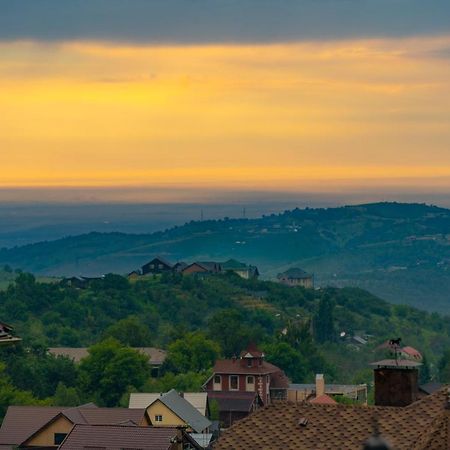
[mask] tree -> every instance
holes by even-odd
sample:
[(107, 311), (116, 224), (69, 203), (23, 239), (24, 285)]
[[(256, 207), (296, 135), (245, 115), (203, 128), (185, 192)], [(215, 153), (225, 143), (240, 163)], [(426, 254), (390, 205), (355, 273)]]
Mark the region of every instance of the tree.
[(170, 346), (169, 344), (167, 358), (164, 365), (164, 369), (173, 371), (178, 373), (182, 373), (191, 371), (195, 372), (204, 371), (212, 367), (220, 352), (220, 348), (217, 343), (207, 338), (204, 333), (199, 332), (187, 333), (183, 338), (175, 340)]
[(105, 332), (105, 337), (113, 337), (123, 344), (132, 347), (143, 347), (151, 345), (151, 334), (148, 328), (135, 316), (131, 316), (120, 320), (107, 328)]
[(439, 379), (441, 382), (446, 383), (450, 382), (450, 348), (443, 353), (443, 354), (438, 364)]
[(307, 364), (302, 357), (302, 355), (286, 342), (279, 342), (265, 346), (265, 351), (267, 360), (284, 370), (286, 374), (294, 383), (303, 382), (307, 376), (308, 372)]
[(249, 330), (244, 328), (242, 324), (243, 320), (242, 314), (237, 309), (229, 309), (218, 312), (212, 316), (208, 323), (209, 335), (212, 339), (218, 342), (225, 356), (230, 357), (234, 355), (238, 355), (250, 341)]
[(423, 354), (422, 365), (420, 368), (419, 375), (419, 383), (421, 384), (425, 384), (431, 381), (431, 373), (430, 366), (425, 354), (424, 356)]
[(322, 343), (335, 340), (334, 319), (333, 315), (334, 307), (334, 303), (332, 299), (326, 294), (320, 301), (317, 313), (314, 315), (313, 324), (314, 336), (317, 342)]
[(201, 391), (201, 387), (210, 374), (209, 372), (190, 372), (175, 374), (168, 372), (159, 378), (152, 378), (148, 380), (144, 387), (145, 392), (166, 392), (172, 389), (174, 389), (180, 392), (196, 392)]
[(150, 368), (148, 362), (148, 357), (128, 347), (124, 346), (119, 342), (111, 337), (99, 343), (94, 345), (88, 349), (89, 355), (80, 362), (80, 386), (82, 390), (86, 395), (94, 397), (95, 401), (100, 405), (113, 406), (118, 404), (122, 395), (131, 387), (140, 390), (150, 374)]
[(56, 406), (76, 406), (80, 405), (81, 401), (78, 393), (76, 389), (72, 387), (66, 387), (63, 383), (59, 382), (57, 386), (53, 399), (52, 404)]
[(10, 378), (6, 375), (5, 370), (5, 363), (0, 363), (0, 420), (4, 417), (6, 410), (9, 405), (44, 405), (47, 403), (34, 398), (30, 391), (23, 391), (18, 389), (12, 385)]

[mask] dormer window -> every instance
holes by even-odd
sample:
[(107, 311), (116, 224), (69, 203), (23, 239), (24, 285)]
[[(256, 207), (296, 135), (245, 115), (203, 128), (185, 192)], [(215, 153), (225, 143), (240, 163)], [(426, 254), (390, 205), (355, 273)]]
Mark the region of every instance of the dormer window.
[(252, 367), (253, 365), (253, 363), (252, 359), (247, 359), (247, 367)]

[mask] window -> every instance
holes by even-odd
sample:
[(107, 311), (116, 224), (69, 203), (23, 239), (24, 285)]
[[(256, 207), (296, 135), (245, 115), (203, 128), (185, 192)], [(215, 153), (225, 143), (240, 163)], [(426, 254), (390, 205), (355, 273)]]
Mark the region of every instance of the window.
[(247, 367), (252, 367), (253, 363), (252, 365), (252, 359), (248, 359), (247, 362)]
[(54, 445), (60, 445), (66, 437), (67, 433), (54, 433)]
[(163, 416), (161, 415), (155, 415), (155, 422), (162, 422), (163, 420)]
[(163, 269), (164, 268), (163, 264), (159, 264), (158, 267), (159, 269)]
[(221, 376), (219, 375), (215, 375), (214, 378), (214, 384), (220, 384), (221, 382)]
[(238, 390), (239, 386), (239, 379), (237, 375), (231, 375), (230, 378), (230, 390)]
[(247, 384), (253, 385), (254, 383), (254, 376), (247, 376)]

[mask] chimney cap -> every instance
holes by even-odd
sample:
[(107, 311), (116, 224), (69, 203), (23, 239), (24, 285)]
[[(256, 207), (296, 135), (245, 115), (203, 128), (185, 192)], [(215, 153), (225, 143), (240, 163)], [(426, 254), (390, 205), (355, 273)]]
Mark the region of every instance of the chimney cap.
[(370, 363), (371, 366), (377, 366), (377, 368), (395, 368), (408, 369), (416, 368), (422, 365), (421, 363), (415, 361), (409, 360), (400, 360), (390, 359), (387, 359), (376, 362)]

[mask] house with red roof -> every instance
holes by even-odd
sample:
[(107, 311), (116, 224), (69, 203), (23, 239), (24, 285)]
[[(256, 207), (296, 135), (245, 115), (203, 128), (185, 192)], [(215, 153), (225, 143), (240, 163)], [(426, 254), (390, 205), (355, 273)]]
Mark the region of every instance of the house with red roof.
[(270, 404), (272, 399), (284, 399), (286, 398), (289, 381), (282, 369), (266, 361), (264, 353), (259, 350), (255, 345), (250, 345), (237, 357), (216, 361), (213, 371), (213, 375), (208, 379), (204, 385), (204, 389), (209, 392), (252, 392), (257, 393), (264, 405)]

